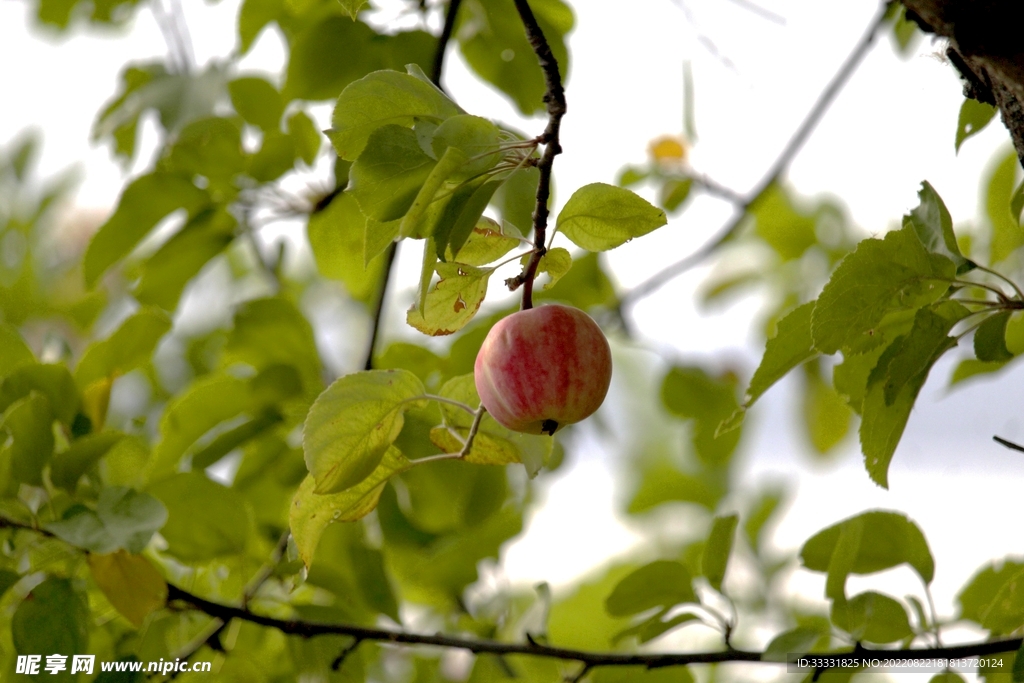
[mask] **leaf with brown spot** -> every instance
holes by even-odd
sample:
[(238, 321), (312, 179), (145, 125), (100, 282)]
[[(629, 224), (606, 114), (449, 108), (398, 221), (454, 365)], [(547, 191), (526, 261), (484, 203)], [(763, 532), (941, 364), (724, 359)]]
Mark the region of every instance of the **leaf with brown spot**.
[(436, 263), (436, 272), (440, 275), (440, 279), (427, 293), (422, 313), (414, 307), (407, 313), (407, 321), (411, 326), (424, 333), (433, 336), (452, 334), (466, 325), (476, 313), (486, 296), (488, 278), (494, 270), (490, 268), (480, 268), (460, 263)]

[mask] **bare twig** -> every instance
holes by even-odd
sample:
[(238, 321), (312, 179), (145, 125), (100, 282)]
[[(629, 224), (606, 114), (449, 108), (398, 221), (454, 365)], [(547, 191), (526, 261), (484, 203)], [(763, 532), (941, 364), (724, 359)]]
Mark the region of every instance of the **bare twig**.
[(995, 435), (994, 434), (993, 440), (1007, 448), (1013, 450), (1024, 452), (1024, 447), (1016, 443)]
[(762, 180), (747, 196), (737, 210), (732, 220), (714, 237), (693, 253), (653, 275), (622, 296), (620, 306), (622, 310), (628, 309), (640, 299), (652, 293), (669, 281), (697, 265), (714, 253), (737, 232), (744, 223), (750, 209), (766, 190), (779, 180), (838, 94), (868, 52), (876, 37), (878, 30), (885, 20), (885, 7), (884, 3), (856, 45), (822, 92), (802, 122), (769, 169)]
[(524, 27), (527, 38), (535, 52), (544, 75), (547, 89), (544, 97), (549, 117), (547, 127), (538, 141), (546, 146), (537, 167), (540, 175), (533, 218), (534, 240), (535, 249), (522, 274), (522, 310), (532, 308), (533, 284), (540, 261), (546, 252), (546, 233), (553, 158), (562, 152), (559, 139), (560, 123), (567, 109), (559, 66), (527, 0), (513, 0)]
[[(373, 310), (371, 332), (365, 359), (363, 366), (365, 370), (373, 370), (374, 364), (375, 352), (382, 322), (387, 293), (397, 252), (397, 244), (393, 243), (387, 249), (385, 260), (385, 265), (377, 301)], [(452, 34), (455, 21), (461, 0), (449, 0), (448, 10), (446, 14), (445, 23), (436, 48), (432, 72), (432, 80), (437, 87), (442, 89), (441, 80), (447, 46)]]
[(393, 243), (387, 247), (383, 274), (377, 301), (374, 309), (371, 327), (371, 332), (364, 364), (364, 370), (372, 370), (374, 366), (375, 351), (382, 321), (384, 307), (391, 275), (397, 252), (397, 244)]
[(443, 71), (444, 62), (447, 46), (450, 41), (461, 0), (449, 0), (448, 8), (445, 17), (445, 21), (438, 42), (434, 58), (431, 79), (437, 86), (443, 90), (441, 82)]

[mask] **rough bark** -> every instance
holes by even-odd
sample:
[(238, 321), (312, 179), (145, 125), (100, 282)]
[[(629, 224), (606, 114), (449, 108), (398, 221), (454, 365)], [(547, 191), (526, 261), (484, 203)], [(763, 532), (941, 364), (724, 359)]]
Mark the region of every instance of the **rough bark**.
[(947, 55), (965, 81), (964, 90), (966, 96), (994, 105), (999, 109), (1004, 124), (1010, 133), (1019, 158), (1024, 165), (1024, 41), (1021, 37), (1020, 10), (1022, 6), (1019, 0), (902, 0), (908, 15), (924, 30), (949, 39)]

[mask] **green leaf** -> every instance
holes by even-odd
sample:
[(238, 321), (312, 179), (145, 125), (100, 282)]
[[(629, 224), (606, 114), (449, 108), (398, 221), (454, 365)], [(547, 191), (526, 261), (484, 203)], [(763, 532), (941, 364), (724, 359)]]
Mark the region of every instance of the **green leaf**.
[(667, 620), (662, 620), (670, 610), (664, 609), (653, 616), (635, 625), (616, 633), (612, 640), (612, 644), (616, 645), (627, 637), (636, 636), (640, 644), (646, 643), (683, 624), (696, 622), (702, 623), (697, 615), (690, 613), (679, 614)]
[(274, 365), (291, 365), (300, 372), (304, 393), (311, 399), (322, 390), (321, 364), (312, 327), (304, 315), (291, 300), (281, 297), (268, 298), (250, 300), (238, 308), (235, 316), (234, 325), (224, 349), (223, 362), (226, 367), (235, 362), (246, 363), (261, 372)]
[[(854, 572), (864, 539), (865, 517), (861, 515), (844, 521), (836, 526), (838, 530), (828, 561), (827, 568), (825, 595), (834, 601), (845, 602), (846, 598), (845, 590), (847, 577)], [(815, 538), (819, 537), (824, 532), (820, 532), (817, 536), (808, 541), (804, 548)], [(810, 567), (805, 560), (805, 566)]]
[(968, 620), (981, 624), (989, 612), (994, 600), (1004, 585), (1024, 571), (1024, 562), (1007, 559), (998, 562), (990, 563), (974, 575), (957, 596), (957, 601), (960, 607), (960, 618)]
[[(468, 157), (460, 150), (454, 147), (450, 147), (445, 150), (424, 180), (422, 184), (401, 220), (399, 228), (399, 237), (404, 238), (416, 235), (422, 234), (420, 227), (429, 208), (434, 205), (435, 197), (449, 179), (453, 178), (468, 162)], [(438, 251), (443, 253), (443, 247), (439, 247)], [(485, 200), (482, 206), (486, 206)], [(356, 166), (361, 162), (357, 161)], [(471, 224), (475, 222), (475, 217)]]
[(154, 533), (162, 528), (168, 517), (168, 512), (162, 503), (151, 495), (123, 487), (108, 487), (101, 489), (95, 511), (80, 505), (73, 506), (66, 512), (61, 520), (47, 524), (45, 528), (72, 545), (96, 553), (106, 554), (121, 549), (137, 554), (145, 549)]
[(0, 380), (20, 366), (35, 362), (34, 356), (16, 328), (6, 323), (0, 323)]
[(420, 147), (415, 134), (412, 130), (395, 125), (388, 125), (372, 131), (363, 151), (353, 165), (350, 172), (351, 191), (366, 216), (384, 222), (398, 219), (405, 215), (433, 170), (435, 163)]
[(1007, 361), (1013, 358), (1014, 354), (1009, 351), (1006, 346), (1006, 330), (1012, 311), (1007, 310), (998, 312), (984, 320), (975, 332), (974, 339), (974, 351), (978, 360), (988, 362), (1000, 362)]
[(917, 396), (935, 362), (947, 351), (957, 345), (957, 339), (947, 336), (952, 327), (969, 312), (964, 307), (948, 301), (941, 314), (923, 308), (916, 313), (914, 326), (906, 337), (897, 338), (883, 353), (868, 378), (867, 389), (862, 405), (862, 420), (860, 430), (860, 439), (868, 473), (875, 482), (884, 488), (888, 486), (887, 474), (889, 465), (903, 432)]
[(262, 78), (250, 76), (238, 78), (228, 83), (228, 90), (233, 106), (246, 122), (267, 131), (275, 131), (279, 129), (279, 124), (285, 108), (285, 102), (275, 87), (268, 81)]
[(73, 441), (67, 450), (57, 454), (52, 459), (50, 476), (52, 483), (73, 493), (80, 477), (92, 467), (116, 444), (125, 436), (121, 432), (105, 432), (89, 434)]
[(366, 262), (364, 251), (364, 240), (369, 236), (372, 226), (387, 226), (364, 218), (355, 199), (347, 192), (335, 196), (325, 208), (310, 215), (307, 229), (308, 237), (319, 272), (325, 277), (342, 281), (353, 299), (367, 303), (376, 297), (382, 280), (384, 264), (382, 258), (376, 255)]
[[(544, 284), (543, 289), (547, 290), (551, 288), (569, 271), (572, 266), (572, 259), (570, 253), (564, 248), (556, 247), (545, 252), (538, 265), (537, 270), (537, 274), (547, 273), (549, 277), (548, 281)], [(520, 263), (525, 267), (532, 255), (528, 253), (521, 258)]]
[(153, 475), (158, 476), (176, 471), (180, 460), (198, 439), (222, 422), (234, 418), (251, 405), (249, 386), (245, 381), (232, 376), (215, 374), (199, 379), (169, 402), (160, 420), (160, 438), (155, 445), (150, 467)]
[(209, 117), (188, 124), (179, 134), (172, 147), (161, 162), (161, 168), (182, 173), (189, 177), (199, 175), (209, 180), (212, 189), (234, 193), (231, 183), (235, 176), (245, 171), (246, 165), (245, 153), (242, 147), (240, 124), (237, 120), (218, 117)]
[(402, 428), (404, 412), (418, 403), (425, 390), (421, 381), (412, 373), (402, 370), (378, 370), (351, 374), (337, 380), (319, 396), (308, 413), (303, 432), (304, 455), (307, 468), (316, 481), (315, 492), (319, 494), (339, 493), (362, 482), (375, 471)]
[(752, 502), (743, 527), (744, 533), (751, 547), (757, 552), (761, 550), (764, 530), (770, 525), (772, 519), (784, 498), (783, 491), (770, 487), (763, 491)]
[(995, 634), (1006, 634), (1014, 632), (1024, 625), (1024, 569), (1004, 580), (990, 603), (981, 616), (980, 625)]
[(857, 341), (862, 335), (867, 334), (890, 312), (918, 308), (936, 300), (946, 292), (955, 272), (955, 266), (947, 257), (927, 252), (911, 226), (905, 226), (902, 230), (891, 232), (882, 240), (872, 238), (862, 241), (854, 252), (845, 257), (833, 274), (818, 299), (812, 314), (811, 331), (817, 349), (823, 353), (831, 354)]
[(283, 94), (286, 99), (325, 100), (338, 97), (347, 85), (369, 73), (382, 69), (403, 69), (407, 64), (414, 63), (430, 68), (437, 39), (423, 31), (410, 31), (388, 36), (377, 34), (365, 22), (352, 20), (343, 16), (328, 16), (293, 35), (289, 41), (291, 47)]
[(99, 229), (90, 242), (85, 255), (83, 266), (87, 286), (92, 287), (103, 273), (111, 266), (132, 251), (135, 247), (162, 219), (175, 210), (183, 209), (191, 216), (211, 201), (207, 192), (196, 187), (186, 178), (175, 174), (155, 172), (137, 178), (123, 192), (115, 212)]
[(209, 261), (223, 252), (234, 240), (238, 222), (225, 210), (212, 210), (198, 214), (141, 265), (141, 277), (134, 291), (135, 297), (144, 304), (152, 304), (170, 311), (175, 310), (185, 287), (191, 279), (195, 277)]
[(950, 387), (954, 386), (966, 380), (988, 374), (995, 373), (1006, 367), (1007, 363), (1003, 361), (993, 362), (987, 362), (969, 358), (962, 360), (958, 363), (951, 376), (949, 382)]
[(448, 118), (463, 113), (460, 108), (432, 84), (426, 83), (411, 75), (390, 71), (377, 71), (349, 84), (340, 94), (333, 114), (332, 127), (327, 134), (341, 158), (355, 161), (362, 152), (371, 134), (380, 127), (391, 124), (410, 128), (419, 120), (425, 119), (439, 123)]
[(141, 627), (149, 614), (166, 606), (168, 589), (167, 584), (159, 572), (146, 557), (121, 550), (111, 554), (90, 554), (87, 559), (93, 579), (113, 606), (137, 628)]
[(992, 105), (968, 97), (964, 99), (959, 111), (955, 144), (955, 149), (957, 153), (964, 141), (982, 131), (997, 113), (997, 109)]
[(17, 400), (29, 396), (34, 390), (45, 396), (52, 411), (51, 419), (57, 419), (67, 425), (71, 425), (80, 407), (80, 397), (71, 374), (64, 365), (31, 363), (19, 366), (5, 378), (0, 385), (0, 411), (5, 411)]
[(203, 562), (219, 557), (241, 554), (245, 549), (252, 524), (252, 513), (241, 493), (210, 480), (201, 472), (175, 474), (152, 485), (148, 491), (166, 505), (168, 517), (160, 532), (168, 544), (168, 552), (187, 562)]
[[(926, 583), (931, 583), (934, 575), (934, 561), (923, 534), (918, 526), (901, 513), (877, 510), (866, 512), (838, 523), (819, 532), (805, 543), (799, 554), (804, 566), (813, 571), (828, 572), (833, 555), (837, 552), (851, 552), (850, 573), (870, 574), (906, 563), (916, 570)], [(846, 544), (847, 548), (839, 551), (841, 531), (852, 523), (860, 524), (861, 530), (859, 542)]]
[(928, 182), (924, 181), (918, 193), (920, 204), (903, 218), (904, 224), (911, 225), (921, 242), (929, 252), (943, 255), (950, 259), (957, 267), (957, 272), (961, 273), (971, 269), (973, 265), (961, 253), (953, 230), (951, 217), (941, 198)]
[[(92, 621), (86, 597), (75, 588), (69, 579), (49, 577), (32, 590), (30, 594), (17, 608), (10, 623), (11, 634), (15, 651), (20, 654), (47, 655), (57, 653), (68, 656), (85, 653), (89, 643), (89, 637)], [(69, 675), (63, 680), (72, 680)]]
[(788, 655), (813, 652), (822, 647), (823, 641), (827, 643), (827, 635), (815, 629), (806, 627), (798, 627), (784, 632), (774, 637), (767, 646), (762, 657), (762, 661), (786, 662)]
[(315, 491), (316, 481), (312, 475), (306, 477), (296, 493), (290, 509), (290, 527), (301, 559), (307, 567), (312, 564), (316, 548), (325, 529), (332, 523), (356, 521), (367, 515), (376, 507), (385, 484), (393, 476), (416, 465), (390, 445), (372, 473), (356, 485), (338, 493), (320, 494)]
[[(248, 420), (220, 434), (200, 450), (196, 451), (192, 458), (192, 467), (196, 470), (204, 469), (216, 463), (231, 452), (272, 429), (277, 425), (283, 422), (284, 418), (281, 414), (274, 410), (269, 410)], [(290, 366), (280, 366), (290, 369)], [(298, 384), (297, 374), (295, 378)]]
[(466, 325), (478, 311), (486, 294), (488, 280), (494, 269), (478, 268), (458, 263), (437, 263), (435, 269), (441, 278), (427, 294), (422, 313), (414, 306), (407, 312), (407, 323), (426, 335), (437, 336), (452, 334)]
[(297, 111), (287, 119), (287, 129), (293, 141), (297, 155), (308, 165), (313, 165), (320, 150), (323, 140), (321, 132), (311, 118), (304, 111)]
[[(493, 417), (485, 413), (481, 419), (476, 437), (470, 451), (464, 458), (465, 462), (477, 464), (503, 465), (510, 463), (522, 463), (532, 479), (548, 461), (551, 455), (554, 441), (551, 436), (522, 434), (510, 430), (496, 422)], [(440, 407), (445, 426), (430, 430), (430, 436), (432, 442), (444, 452), (461, 452), (474, 417), (459, 407), (441, 403)], [(455, 377), (446, 382), (439, 391), (439, 395), (465, 404), (475, 409), (481, 405), (472, 373)]]
[(889, 643), (902, 640), (914, 635), (906, 611), (900, 603), (891, 597), (871, 591), (856, 595), (847, 602), (838, 600), (833, 603), (831, 617), (833, 623), (851, 635), (854, 640), (878, 643)]
[(659, 203), (667, 212), (673, 212), (683, 204), (689, 196), (692, 186), (693, 181), (688, 178), (680, 180), (671, 179), (664, 182), (659, 192)]
[(629, 190), (602, 183), (593, 183), (577, 190), (568, 200), (557, 218), (556, 227), (576, 245), (590, 251), (603, 251), (617, 247), (635, 237), (642, 236), (668, 223), (664, 211), (653, 206), (645, 200)]
[(367, 217), (365, 221), (363, 256), (364, 265), (368, 266), (374, 258), (383, 254), (395, 243), (399, 233), (400, 220), (383, 223)]
[(773, 183), (758, 196), (750, 207), (756, 222), (755, 229), (758, 236), (762, 239), (785, 260), (799, 258), (808, 248), (817, 243), (816, 228), (818, 219), (812, 212), (796, 206), (790, 192), (778, 183)]
[(45, 396), (36, 392), (32, 392), (26, 396), (17, 400), (6, 409), (0, 426), (12, 440), (5, 448), (10, 461), (10, 470), (15, 480), (37, 486), (42, 484), (42, 471), (52, 454), (54, 447), (53, 423), (54, 417), (49, 402)]
[(296, 156), (296, 141), (292, 136), (284, 134), (277, 129), (264, 133), (260, 148), (249, 158), (246, 173), (259, 182), (264, 183), (270, 182), (279, 178), (294, 168)]
[(152, 307), (144, 307), (124, 321), (119, 328), (106, 339), (91, 345), (87, 348), (75, 370), (75, 379), (79, 387), (85, 388), (95, 381), (124, 374), (149, 362), (156, 345), (171, 328), (171, 319), (165, 312)]
[(808, 302), (798, 307), (789, 313), (778, 322), (776, 335), (767, 341), (764, 356), (752, 378), (745, 397), (744, 407), (749, 407), (770, 387), (794, 368), (817, 355), (811, 335), (811, 323), (815, 302)]
[(668, 608), (681, 603), (698, 603), (697, 597), (692, 588), (690, 574), (683, 565), (676, 561), (659, 560), (646, 565), (632, 572), (620, 581), (605, 601), (605, 607), (608, 614), (614, 617), (624, 617), (640, 613), (656, 607)]
[(460, 252), (475, 228), (484, 219), (482, 215), (492, 197), (501, 185), (502, 181), (486, 181), (486, 175), (465, 183), (454, 190), (437, 216), (432, 230), (437, 256), (444, 261), (448, 251)]
[(1024, 243), (1024, 228), (1020, 224), (1016, 216), (1011, 213), (1011, 205), (1018, 170), (1020, 163), (1015, 152), (1011, 149), (994, 164), (984, 182), (985, 192), (985, 213), (991, 227), (990, 252), (990, 265), (994, 265), (1004, 260)]
[(830, 451), (843, 440), (849, 430), (851, 418), (851, 409), (842, 396), (815, 371), (807, 375), (807, 382), (803, 396), (802, 412), (810, 443), (817, 453), (823, 455)]
[(0, 600), (8, 589), (18, 582), (21, 578), (18, 573), (4, 569), (0, 570)]
[(1024, 180), (1018, 184), (1011, 198), (1010, 209), (1011, 207), (1011, 216), (1020, 223), (1022, 216), (1022, 211), (1024, 211)]
[(536, 207), (536, 196), (539, 183), (539, 170), (534, 166), (520, 168), (510, 174), (496, 191), (491, 205), (498, 211), (503, 222), (509, 223), (523, 235), (529, 234), (533, 222), (532, 217)]
[(704, 576), (715, 590), (721, 592), (722, 585), (734, 541), (736, 527), (738, 523), (738, 515), (733, 514), (725, 516), (715, 516), (709, 537), (704, 549), (702, 560), (702, 572)]
[[(458, 251), (453, 253), (452, 246), (449, 242), (445, 257), (445, 261), (456, 261), (472, 266), (482, 266), (495, 262), (521, 243), (514, 227), (508, 224), (500, 225), (495, 221), (486, 217), (481, 217), (471, 231)], [(561, 249), (557, 247), (554, 251)]]
[(339, 0), (343, 10), (348, 16), (356, 21), (358, 13), (362, 7), (362, 6), (366, 4), (366, 0)]
[(503, 133), (495, 124), (481, 117), (465, 114), (459, 114), (446, 119), (435, 129), (431, 142), (432, 152), (440, 160), (450, 148), (458, 149), (466, 160), (457, 170), (456, 178), (465, 179), (485, 173), (501, 161), (502, 155), (499, 150)]
[[(455, 34), (466, 62), (482, 79), (492, 84), (511, 98), (521, 113), (528, 116), (543, 111), (546, 87), (536, 56), (527, 40), (520, 20), (511, 0), (466, 0), (459, 13)], [(565, 43), (565, 35), (572, 29), (574, 21), (571, 9), (560, 0), (532, 0), (530, 6), (557, 62), (563, 81), (569, 69), (568, 53)]]
[(735, 389), (731, 382), (710, 377), (702, 368), (677, 366), (671, 369), (663, 381), (661, 391), (662, 402), (669, 412), (682, 419), (693, 419), (695, 423), (692, 438), (698, 458), (705, 464), (723, 464), (728, 462), (735, 450), (741, 435), (740, 430), (733, 430), (719, 434), (718, 429), (720, 424), (734, 414), (739, 407), (735, 397)]

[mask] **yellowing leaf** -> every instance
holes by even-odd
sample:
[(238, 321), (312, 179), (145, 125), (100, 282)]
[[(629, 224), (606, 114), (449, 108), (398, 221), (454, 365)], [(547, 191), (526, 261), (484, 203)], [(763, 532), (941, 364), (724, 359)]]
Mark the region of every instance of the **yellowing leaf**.
[[(572, 258), (568, 250), (559, 247), (548, 250), (541, 259), (537, 269), (537, 274), (547, 273), (549, 277), (548, 281), (544, 284), (543, 289), (547, 290), (554, 286), (570, 269), (572, 265)], [(531, 255), (526, 253), (521, 260), (523, 267), (527, 264)]]
[(303, 432), (303, 448), (307, 468), (316, 480), (316, 494), (339, 493), (359, 484), (377, 469), (389, 448), (402, 429), (405, 410), (422, 403), (416, 400), (426, 392), (423, 384), (414, 374), (405, 370), (378, 370), (355, 373), (340, 378), (319, 396), (308, 413)]
[(648, 151), (652, 159), (662, 165), (677, 165), (686, 160), (688, 148), (688, 143), (680, 136), (666, 135), (653, 139), (648, 146)]
[(82, 406), (85, 413), (90, 419), (94, 431), (100, 431), (105, 421), (114, 377), (105, 377), (94, 381), (84, 388), (82, 395)]
[(441, 278), (427, 294), (422, 313), (414, 306), (407, 314), (407, 323), (425, 334), (436, 336), (452, 334), (466, 325), (476, 313), (483, 301), (486, 294), (488, 279), (494, 269), (478, 268), (458, 263), (438, 263), (435, 267)]
[(473, 228), (465, 242), (456, 254), (452, 253), (450, 244), (446, 252), (446, 261), (456, 261), (473, 266), (483, 266), (496, 261), (520, 244), (519, 236), (509, 236), (507, 233), (516, 231), (514, 227), (509, 224), (502, 226), (490, 218), (482, 217)]
[(101, 555), (95, 554), (88, 555), (88, 562), (93, 579), (115, 609), (137, 628), (141, 627), (146, 617), (152, 612), (164, 606), (167, 599), (167, 584), (157, 569), (144, 556), (130, 554), (122, 549), (114, 553)]
[(312, 563), (314, 552), (325, 529), (330, 523), (355, 521), (368, 514), (376, 507), (384, 486), (389, 478), (414, 466), (415, 462), (408, 459), (394, 446), (388, 448), (376, 469), (358, 484), (340, 493), (323, 494), (315, 493), (316, 481), (312, 475), (306, 477), (295, 494), (290, 510), (290, 528), (301, 558), (307, 567)]

